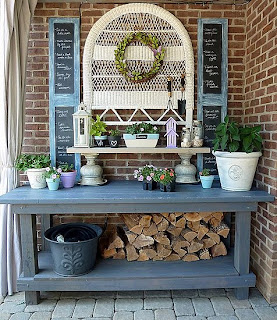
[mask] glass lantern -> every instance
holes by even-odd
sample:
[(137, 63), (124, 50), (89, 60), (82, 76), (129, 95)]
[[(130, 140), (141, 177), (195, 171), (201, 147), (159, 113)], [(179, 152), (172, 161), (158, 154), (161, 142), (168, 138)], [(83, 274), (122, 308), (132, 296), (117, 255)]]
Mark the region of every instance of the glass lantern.
[(90, 145), (90, 136), (89, 132), (90, 128), (90, 115), (86, 110), (86, 108), (83, 102), (78, 106), (78, 111), (73, 114), (73, 119), (74, 139), (74, 147), (89, 147)]

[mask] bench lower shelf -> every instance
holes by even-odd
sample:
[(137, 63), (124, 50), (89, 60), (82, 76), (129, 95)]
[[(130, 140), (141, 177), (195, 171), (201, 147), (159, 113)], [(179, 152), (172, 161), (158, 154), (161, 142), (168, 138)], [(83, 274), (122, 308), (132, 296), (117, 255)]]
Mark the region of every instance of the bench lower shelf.
[(20, 277), (17, 282), (18, 286), (18, 290), (29, 291), (107, 291), (138, 290), (157, 290), (223, 288), (246, 288), (255, 286), (255, 275), (251, 273), (244, 275), (239, 275), (234, 266), (234, 261), (232, 250), (226, 257), (220, 257), (210, 260), (203, 260), (189, 263), (181, 261), (171, 262), (160, 261), (132, 262), (125, 260), (98, 260), (93, 271), (85, 275), (76, 277), (63, 277), (58, 275), (53, 272), (53, 264), (50, 252), (43, 252), (39, 253), (39, 273), (32, 277)]

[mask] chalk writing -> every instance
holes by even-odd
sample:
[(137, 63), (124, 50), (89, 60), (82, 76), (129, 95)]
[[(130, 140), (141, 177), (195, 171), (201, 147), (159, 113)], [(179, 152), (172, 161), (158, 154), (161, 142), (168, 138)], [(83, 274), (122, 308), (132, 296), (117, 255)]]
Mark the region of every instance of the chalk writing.
[(55, 89), (55, 94), (70, 94), (74, 93), (74, 23), (54, 23), (54, 55)]
[(203, 94), (221, 94), (221, 73), (222, 51), (222, 26), (218, 24), (204, 24), (203, 27)]

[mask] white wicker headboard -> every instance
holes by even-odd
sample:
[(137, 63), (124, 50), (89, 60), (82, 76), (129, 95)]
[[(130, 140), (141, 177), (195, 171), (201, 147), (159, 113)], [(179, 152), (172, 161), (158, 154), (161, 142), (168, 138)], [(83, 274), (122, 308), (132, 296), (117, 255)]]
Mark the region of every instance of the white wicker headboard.
[[(185, 72), (186, 88), (185, 92), (186, 104), (186, 124), (191, 126), (194, 106), (194, 59), (192, 45), (189, 35), (182, 23), (173, 15), (164, 9), (156, 5), (140, 3), (133, 3), (117, 7), (108, 12), (95, 23), (91, 29), (85, 43), (83, 65), (83, 100), (89, 109), (102, 109), (104, 113), (111, 109), (117, 117), (120, 123), (125, 122), (116, 111), (116, 109), (126, 109), (141, 110), (152, 123), (156, 120), (147, 114), (147, 109), (166, 110), (168, 98), (167, 89), (167, 76), (173, 77), (172, 89), (173, 93), (172, 100), (174, 109), (177, 109), (177, 100), (180, 96), (180, 83), (181, 75)], [(128, 82), (117, 70), (114, 63), (114, 51), (118, 45), (128, 33), (140, 31), (154, 35), (158, 38), (160, 43), (165, 49), (165, 55), (164, 62), (160, 71), (156, 77), (144, 83), (136, 83)], [(138, 43), (133, 44), (126, 49), (126, 59), (133, 65), (137, 64), (141, 67), (148, 68), (152, 66), (153, 54), (149, 48)], [(127, 122), (131, 122), (132, 116)]]

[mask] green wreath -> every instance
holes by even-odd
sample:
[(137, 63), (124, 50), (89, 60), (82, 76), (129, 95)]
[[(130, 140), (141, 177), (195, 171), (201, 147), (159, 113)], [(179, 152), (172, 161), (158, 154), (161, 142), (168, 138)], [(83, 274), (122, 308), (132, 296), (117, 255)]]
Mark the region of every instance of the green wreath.
[[(120, 73), (124, 76), (126, 80), (137, 83), (143, 82), (147, 81), (156, 76), (157, 73), (159, 72), (163, 62), (165, 51), (159, 43), (158, 39), (154, 36), (141, 32), (136, 33), (131, 33), (126, 36), (123, 41), (118, 44), (117, 48), (114, 53), (115, 53), (115, 63), (116, 67)], [(133, 42), (138, 41), (147, 46), (153, 51), (154, 57), (154, 61), (152, 67), (148, 72), (132, 71), (128, 70), (127, 64), (124, 58), (126, 48)]]

